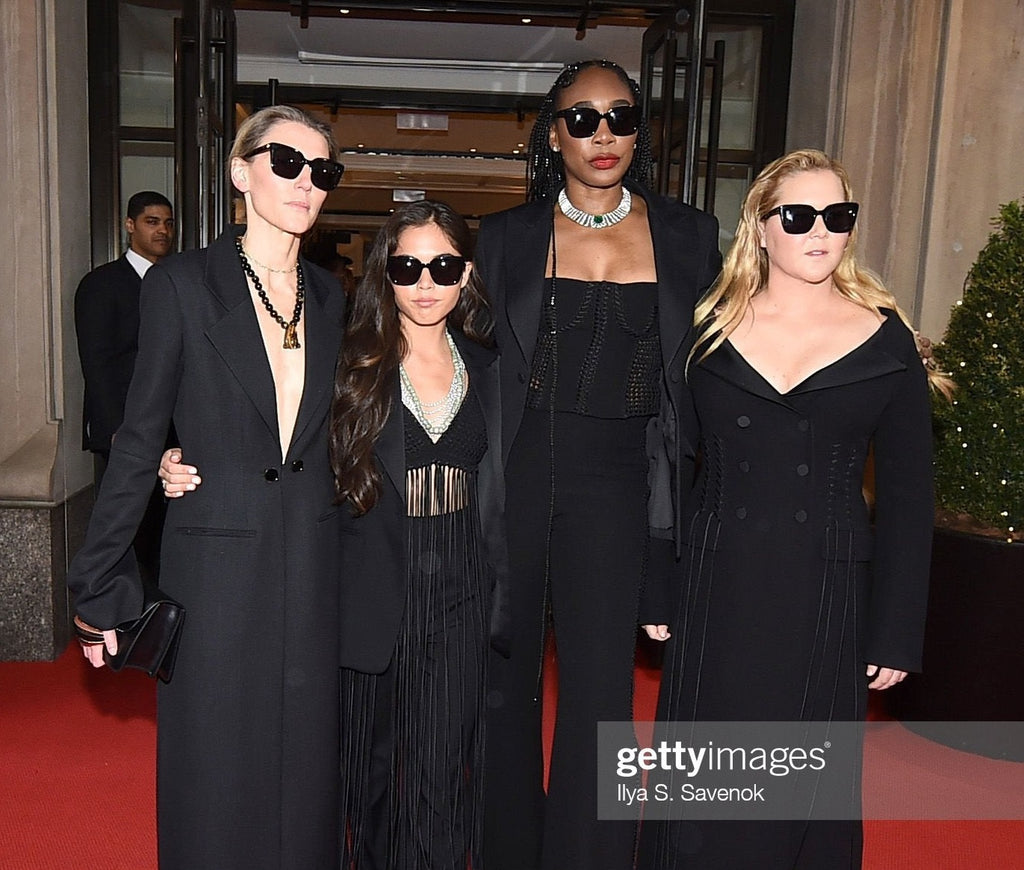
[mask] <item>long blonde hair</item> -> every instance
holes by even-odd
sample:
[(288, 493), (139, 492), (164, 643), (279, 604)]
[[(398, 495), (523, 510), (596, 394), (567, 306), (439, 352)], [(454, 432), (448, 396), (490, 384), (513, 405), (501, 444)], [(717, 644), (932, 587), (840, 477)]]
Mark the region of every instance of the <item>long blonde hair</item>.
[[(804, 149), (791, 152), (769, 164), (757, 177), (746, 194), (734, 242), (725, 260), (721, 275), (695, 309), (695, 324), (698, 338), (690, 355), (690, 361), (703, 359), (719, 347), (743, 319), (752, 298), (766, 287), (769, 271), (768, 256), (760, 241), (762, 216), (778, 205), (778, 190), (785, 180), (801, 172), (826, 171), (833, 173), (840, 181), (845, 201), (853, 201), (852, 188), (846, 171), (840, 163), (817, 149)], [(839, 263), (832, 276), (837, 292), (849, 300), (878, 314), (883, 307), (894, 310), (909, 329), (914, 330), (910, 320), (876, 274), (858, 264), (855, 255), (857, 229), (855, 225)], [(945, 374), (929, 369), (929, 382), (935, 388), (947, 394), (953, 384)]]

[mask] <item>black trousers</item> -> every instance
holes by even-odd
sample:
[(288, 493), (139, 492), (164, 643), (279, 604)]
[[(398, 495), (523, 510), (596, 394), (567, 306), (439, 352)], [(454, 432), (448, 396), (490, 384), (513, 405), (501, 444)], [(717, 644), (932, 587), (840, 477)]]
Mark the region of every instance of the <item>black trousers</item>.
[[(633, 860), (635, 829), (631, 822), (596, 820), (596, 733), (599, 720), (631, 720), (638, 595), (647, 553), (645, 418), (607, 420), (527, 410), (513, 447), (506, 474), (506, 511), (510, 553), (513, 637), (511, 658), (491, 654), (487, 719), (488, 737), (484, 844), (485, 870), (630, 870)], [(544, 795), (539, 678), (547, 623), (545, 611), (547, 579), (558, 665), (558, 702), (548, 790)]]

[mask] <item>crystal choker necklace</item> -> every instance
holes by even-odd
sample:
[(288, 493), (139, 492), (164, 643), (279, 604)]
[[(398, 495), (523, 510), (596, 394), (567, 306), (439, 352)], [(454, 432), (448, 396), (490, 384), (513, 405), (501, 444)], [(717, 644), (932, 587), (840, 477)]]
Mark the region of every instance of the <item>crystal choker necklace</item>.
[(623, 186), (621, 200), (615, 209), (607, 213), (598, 215), (591, 214), (573, 206), (568, 197), (564, 187), (558, 195), (558, 204), (562, 212), (568, 219), (581, 226), (591, 228), (602, 228), (616, 224), (625, 218), (631, 210), (632, 197), (630, 191)]

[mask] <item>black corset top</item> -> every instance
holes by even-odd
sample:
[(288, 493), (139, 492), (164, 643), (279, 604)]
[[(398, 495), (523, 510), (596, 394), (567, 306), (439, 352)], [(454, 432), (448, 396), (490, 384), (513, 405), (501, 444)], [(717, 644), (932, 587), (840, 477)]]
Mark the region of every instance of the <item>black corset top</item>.
[(435, 464), (472, 470), (476, 468), (487, 450), (488, 442), (483, 414), (471, 383), (458, 411), (448, 428), (436, 443), (432, 441), (411, 412), (403, 406), (406, 468), (411, 469)]
[(549, 278), (536, 348), (533, 356), (527, 402), (529, 408), (576, 413), (587, 416), (616, 419), (657, 414), (659, 408), (661, 361), (656, 283), (633, 283), (591, 282), (568, 278), (555, 278), (553, 294)]
[(405, 455), (406, 459), (406, 514), (411, 517), (426, 517), (450, 514), (468, 508), (472, 502), (477, 468), (486, 453), (488, 442), (483, 413), (471, 384), (458, 411), (449, 426), (435, 444), (412, 413), (403, 406)]

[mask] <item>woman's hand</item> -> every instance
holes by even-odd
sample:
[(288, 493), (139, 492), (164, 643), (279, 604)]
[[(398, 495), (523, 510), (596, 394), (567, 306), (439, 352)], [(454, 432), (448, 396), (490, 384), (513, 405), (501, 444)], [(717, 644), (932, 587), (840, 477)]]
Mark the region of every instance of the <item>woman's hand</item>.
[(890, 668), (882, 667), (872, 664), (868, 664), (865, 674), (869, 677), (875, 677), (868, 687), (869, 689), (884, 690), (892, 687), (905, 679), (907, 672)]
[(664, 642), (672, 636), (668, 630), (668, 625), (660, 624), (646, 624), (641, 626), (646, 632), (649, 638), (653, 640)]
[(103, 654), (104, 648), (112, 655), (116, 654), (118, 647), (115, 630), (99, 630), (87, 624), (77, 616), (75, 616), (75, 624), (88, 632), (103, 636), (102, 642), (87, 642), (80, 638), (80, 644), (85, 658), (97, 669), (105, 665)]
[(159, 474), (166, 498), (179, 498), (187, 492), (195, 490), (202, 481), (195, 467), (182, 464), (182, 457), (180, 448), (171, 448), (164, 452), (161, 460)]

